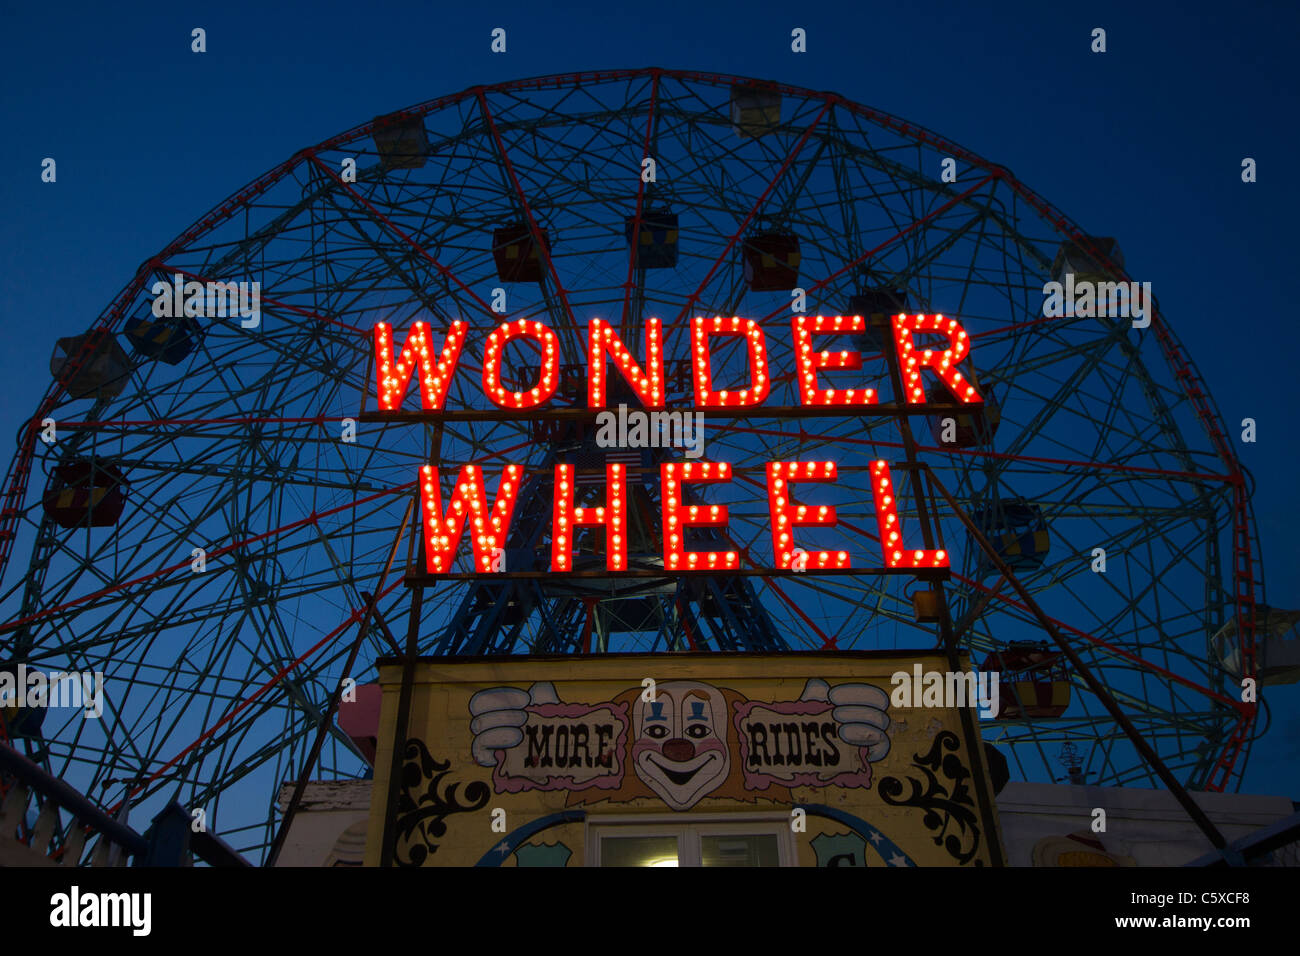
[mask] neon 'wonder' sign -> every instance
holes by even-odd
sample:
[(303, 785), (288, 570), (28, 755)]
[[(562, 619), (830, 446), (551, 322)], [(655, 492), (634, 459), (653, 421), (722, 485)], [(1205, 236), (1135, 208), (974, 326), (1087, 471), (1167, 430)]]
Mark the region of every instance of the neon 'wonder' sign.
[[(907, 414), (983, 403), (982, 397), (956, 366), (969, 354), (969, 337), (956, 320), (939, 315), (892, 315), (892, 341), (903, 394), (899, 402), (883, 403), (875, 388), (822, 388), (817, 377), (822, 370), (856, 370), (862, 367), (861, 352), (815, 350), (812, 337), (864, 335), (868, 324), (862, 316), (795, 316), (790, 323), (800, 406), (777, 409), (765, 405), (771, 386), (764, 329), (752, 319), (696, 317), (690, 325), (694, 409), (741, 417), (760, 407), (774, 414)], [(389, 325), (380, 321), (373, 330), (378, 412), (367, 419), (405, 418), (463, 420), (586, 414), (605, 409), (608, 375), (617, 374), (647, 411), (667, 408), (662, 323), (652, 317), (645, 322), (642, 366), (609, 323), (593, 318), (587, 333), (587, 409), (547, 408), (560, 381), (560, 345), (554, 332), (542, 322), (522, 319), (501, 324), (486, 335), (481, 373), (482, 392), (492, 408), (445, 410), (444, 405), (470, 326), (453, 320), (437, 350), (428, 323), (414, 322), (398, 352)], [(497, 476), (495, 497), (488, 501), (485, 470), (471, 463), (461, 466), (444, 507), (443, 478), (437, 463), (421, 467), (420, 491), (427, 573), (449, 576), (468, 523), (475, 575), (494, 573), (494, 557), (504, 552), (525, 466), (506, 462)], [(734, 470), (729, 462), (661, 462), (660, 467), (664, 573), (744, 572), (737, 551), (685, 550), (687, 529), (727, 526), (727, 506), (686, 503), (685, 486), (731, 482)], [(574, 465), (554, 464), (550, 572), (573, 574), (574, 529), (604, 526), (606, 571), (629, 574), (626, 526), (629, 480), (623, 463), (606, 462), (604, 503), (577, 505)], [(793, 502), (792, 484), (836, 481), (835, 461), (772, 461), (765, 468), (775, 571), (794, 571), (797, 557), (808, 572), (844, 572), (852, 567), (846, 551), (800, 552), (793, 536), (797, 527), (837, 525), (834, 506), (810, 507)], [(879, 459), (868, 466), (884, 565), (874, 570), (915, 573), (949, 567), (946, 551), (905, 549), (889, 462)], [(714, 341), (743, 338), (747, 353), (748, 381), (744, 389), (714, 389), (712, 359)], [(520, 390), (504, 387), (501, 362), (508, 342), (530, 341), (540, 358), (535, 386)], [(934, 375), (946, 388), (957, 405), (927, 404), (922, 375)], [(414, 413), (401, 410), (413, 376), (418, 384), (423, 411)], [(917, 347), (916, 333), (947, 336), (946, 348)]]

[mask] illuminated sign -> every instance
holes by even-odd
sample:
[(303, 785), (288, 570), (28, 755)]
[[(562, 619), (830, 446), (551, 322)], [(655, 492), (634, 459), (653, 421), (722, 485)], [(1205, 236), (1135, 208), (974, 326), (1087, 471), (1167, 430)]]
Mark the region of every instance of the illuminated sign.
[(895, 674), (947, 671), (951, 664), (941, 651), (842, 653), (619, 654), (546, 659), (513, 657), (423, 658), (411, 664), (408, 722), (398, 730), (403, 664), (394, 657), (377, 662), (382, 692), (365, 862), (373, 867), (383, 859), (386, 830), (392, 833), (392, 862), (400, 866), (595, 865), (605, 822), (635, 823), (640, 834), (726, 820), (732, 833), (749, 833), (765, 819), (790, 842), (785, 863), (809, 866), (987, 866), (999, 862), (997, 818), (989, 779), (977, 759), (982, 750), (977, 723), (962, 716), (975, 702), (900, 700), (893, 687)]
[[(639, 359), (606, 321), (593, 318), (587, 329), (586, 409), (549, 407), (560, 383), (560, 346), (556, 335), (544, 322), (521, 319), (500, 324), (484, 338), (480, 386), (487, 404), (481, 408), (445, 409), (450, 383), (456, 374), (470, 326), (453, 320), (438, 343), (429, 324), (414, 321), (398, 351), (391, 326), (380, 321), (373, 330), (378, 419), (488, 420), (576, 413), (590, 415), (607, 408), (608, 376), (616, 374), (645, 409), (668, 408), (663, 331), (658, 318), (646, 321)], [(910, 414), (927, 405), (924, 378), (938, 379), (957, 406), (983, 404), (983, 397), (957, 367), (970, 353), (969, 336), (956, 320), (939, 315), (897, 314), (890, 318), (890, 333), (903, 393), (895, 404), (883, 402), (875, 388), (829, 388), (819, 382), (819, 372), (861, 370), (863, 357), (857, 350), (817, 350), (813, 336), (862, 337), (869, 327), (863, 316), (795, 316), (790, 326), (799, 407), (766, 410), (773, 414)], [(445, 475), (436, 462), (422, 467), (419, 478), (427, 574), (450, 575), (467, 529), (474, 574), (498, 573), (493, 557), (504, 553), (516, 500), (527, 470), (523, 464), (507, 462), (494, 477), (472, 463), (460, 467), (443, 505)], [(708, 409), (711, 415), (742, 417), (766, 406), (773, 386), (765, 330), (754, 319), (694, 317), (690, 325), (690, 362), (694, 409)], [(550, 572), (577, 574), (654, 574), (630, 569), (626, 528), (629, 477), (621, 463), (606, 464), (604, 503), (578, 503), (574, 464), (554, 464)], [(660, 463), (663, 573), (745, 572), (738, 550), (688, 550), (688, 530), (714, 529), (725, 537), (727, 506), (692, 503), (685, 487), (732, 482), (735, 470), (727, 461), (665, 461)], [(796, 542), (796, 528), (837, 526), (835, 507), (798, 504), (790, 490), (797, 483), (835, 483), (839, 469), (834, 461), (772, 461), (765, 468), (772, 545), (772, 570), (832, 573), (854, 569), (848, 551), (804, 551)], [(945, 550), (906, 548), (890, 464), (880, 459), (869, 466), (871, 495), (879, 532), (881, 563), (876, 570), (914, 573), (948, 568)], [(714, 343), (728, 339), (742, 341), (747, 380), (741, 388), (715, 388), (713, 368)], [(532, 383), (512, 389), (503, 385), (502, 364), (506, 345), (513, 341), (528, 343), (537, 365)], [(579, 528), (604, 528), (605, 571), (574, 571), (574, 537)], [(413, 377), (418, 383), (421, 412), (403, 410)], [(918, 334), (947, 338), (942, 348), (917, 345)], [(495, 478), (495, 495), (488, 500), (488, 477)]]

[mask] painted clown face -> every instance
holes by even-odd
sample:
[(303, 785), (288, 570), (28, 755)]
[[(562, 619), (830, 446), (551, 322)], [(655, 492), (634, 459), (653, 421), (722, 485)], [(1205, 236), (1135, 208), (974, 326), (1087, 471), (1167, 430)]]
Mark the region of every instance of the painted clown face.
[(633, 713), (636, 737), (631, 752), (632, 763), (638, 776), (674, 810), (686, 810), (722, 783), (730, 772), (730, 754), (727, 743), (727, 704), (721, 692), (706, 684), (682, 681), (657, 684), (655, 701), (651, 703), (637, 697)]

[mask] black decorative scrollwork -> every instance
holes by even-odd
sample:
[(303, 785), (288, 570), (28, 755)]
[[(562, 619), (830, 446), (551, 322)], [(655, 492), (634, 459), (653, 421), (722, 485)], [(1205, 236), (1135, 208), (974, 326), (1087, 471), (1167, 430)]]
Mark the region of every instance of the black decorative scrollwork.
[(418, 867), (437, 850), (437, 841), (447, 834), (445, 818), (451, 814), (474, 811), (486, 806), (492, 792), (487, 784), (480, 781), (470, 782), (463, 790), (464, 803), (457, 800), (457, 792), (462, 783), (443, 782), (450, 770), (450, 761), (439, 761), (432, 757), (422, 740), (412, 738), (407, 741), (404, 751), (397, 811), (395, 859), (400, 867)]
[[(968, 782), (972, 776), (961, 760), (959, 739), (954, 733), (945, 730), (937, 734), (928, 753), (914, 755), (913, 766), (924, 774), (924, 781), (911, 777), (905, 778), (912, 791), (904, 798), (904, 780), (894, 777), (884, 777), (879, 786), (879, 792), (886, 803), (896, 806), (910, 806), (924, 809), (923, 824), (930, 830), (939, 830), (933, 840), (964, 866), (976, 856), (981, 841), (974, 800)], [(951, 784), (947, 788), (939, 782), (936, 771), (941, 771)], [(949, 832), (949, 826), (955, 822), (961, 833)], [(976, 867), (984, 865), (983, 860), (975, 860)], [(952, 751), (943, 755), (942, 750)]]

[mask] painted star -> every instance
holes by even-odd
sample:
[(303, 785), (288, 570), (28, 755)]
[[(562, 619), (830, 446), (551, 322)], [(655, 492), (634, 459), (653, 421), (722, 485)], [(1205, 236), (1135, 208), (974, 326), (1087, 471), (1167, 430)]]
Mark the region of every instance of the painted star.
[(888, 861), (890, 866), (899, 866), (903, 867), (907, 866), (907, 861), (902, 855), (896, 852)]
[(872, 831), (870, 838), (871, 843), (878, 846), (883, 838), (883, 835), (878, 831)]
[(503, 840), (503, 842), (495, 848), (495, 849), (504, 856), (510, 852), (511, 848), (509, 842)]

